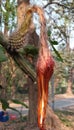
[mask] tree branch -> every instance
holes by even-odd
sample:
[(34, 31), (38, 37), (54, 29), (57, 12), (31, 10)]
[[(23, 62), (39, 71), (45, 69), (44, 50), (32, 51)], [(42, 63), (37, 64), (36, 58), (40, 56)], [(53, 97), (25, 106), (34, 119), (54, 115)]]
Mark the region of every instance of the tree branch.
[(34, 69), (30, 63), (29, 64), (25, 58), (24, 60), (24, 58), (19, 52), (15, 51), (11, 51), (8, 47), (8, 42), (5, 38), (1, 32), (0, 33), (0, 44), (4, 47), (7, 52), (13, 59), (17, 64), (21, 70), (25, 73), (35, 82), (36, 80), (36, 73)]
[(63, 4), (61, 4), (57, 2), (50, 2), (46, 4), (43, 8), (45, 8), (50, 5), (55, 4), (59, 6), (61, 6), (65, 8), (70, 9), (69, 7)]

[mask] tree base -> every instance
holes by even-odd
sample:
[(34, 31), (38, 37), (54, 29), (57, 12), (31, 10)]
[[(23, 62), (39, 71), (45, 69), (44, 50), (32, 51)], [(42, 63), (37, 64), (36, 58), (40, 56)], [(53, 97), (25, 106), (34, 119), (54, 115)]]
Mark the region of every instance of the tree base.
[(73, 130), (69, 128), (64, 125), (59, 118), (53, 111), (49, 106), (47, 106), (47, 110), (45, 122), (46, 130)]

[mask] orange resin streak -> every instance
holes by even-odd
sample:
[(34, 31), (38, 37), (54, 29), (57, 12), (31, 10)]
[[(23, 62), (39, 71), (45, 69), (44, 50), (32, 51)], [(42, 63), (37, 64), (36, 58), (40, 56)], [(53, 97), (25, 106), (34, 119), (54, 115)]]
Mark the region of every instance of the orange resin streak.
[(40, 35), (40, 41), (39, 56), (37, 62), (37, 71), (38, 87), (38, 124), (40, 128), (40, 130), (44, 130), (44, 122), (46, 114), (46, 110), (48, 99), (48, 87), (49, 81), (53, 73), (54, 65), (54, 61), (52, 57), (49, 48), (48, 50), (48, 46), (47, 42), (48, 38), (46, 30), (46, 21), (44, 16), (44, 12), (42, 8), (37, 7), (33, 7), (35, 12), (35, 9), (39, 15), (40, 19), (41, 26)]
[(40, 18), (41, 29), (40, 32), (40, 41), (39, 56), (37, 62), (37, 67), (36, 65), (37, 70), (37, 74), (38, 86), (38, 113), (37, 111), (38, 117), (38, 123), (40, 130), (44, 130), (44, 122), (46, 114), (46, 110), (48, 99), (48, 87), (49, 81), (53, 73), (54, 65), (54, 61), (52, 57), (49, 49), (48, 48), (47, 41), (48, 39), (46, 29), (46, 21), (44, 16), (44, 12), (42, 8), (35, 6), (32, 7), (28, 9), (30, 10), (27, 10), (31, 13), (35, 12), (38, 13), (38, 14)]
[[(44, 125), (44, 121), (46, 114), (46, 110), (48, 98), (48, 87), (49, 81), (53, 73), (54, 62), (51, 56), (49, 54), (48, 57), (42, 57), (44, 56), (43, 54), (40, 58), (40, 55), (37, 62), (37, 69), (38, 83), (38, 124), (41, 129), (42, 129)], [(46, 51), (44, 51), (44, 54), (48, 52)]]

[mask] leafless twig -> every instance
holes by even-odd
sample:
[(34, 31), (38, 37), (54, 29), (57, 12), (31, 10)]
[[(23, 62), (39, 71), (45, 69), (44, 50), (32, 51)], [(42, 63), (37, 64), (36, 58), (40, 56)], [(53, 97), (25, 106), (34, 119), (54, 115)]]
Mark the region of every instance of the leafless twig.
[(55, 4), (59, 6), (66, 7), (64, 8), (71, 9), (69, 7), (63, 4), (61, 4), (57, 2), (50, 2), (46, 4), (43, 8), (46, 8), (48, 5)]

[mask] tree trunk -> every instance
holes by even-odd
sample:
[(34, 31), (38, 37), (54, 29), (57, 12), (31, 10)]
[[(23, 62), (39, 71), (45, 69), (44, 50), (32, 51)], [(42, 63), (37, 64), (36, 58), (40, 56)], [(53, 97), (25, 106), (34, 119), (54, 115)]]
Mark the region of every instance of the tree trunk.
[(29, 0), (23, 1), (25, 0), (18, 0), (17, 15), (17, 21), (18, 29), (22, 23), (24, 19), (26, 9), (29, 5)]
[(71, 69), (69, 73), (68, 85), (66, 86), (68, 86), (67, 89), (66, 93), (70, 96), (71, 95), (73, 95), (72, 90), (72, 88), (74, 80), (74, 67), (72, 68)]
[(69, 128), (63, 125), (63, 124), (58, 117), (49, 106), (48, 104), (47, 109), (46, 117), (45, 124), (45, 129), (48, 130), (71, 130)]
[[(34, 83), (34, 81), (29, 78), (28, 77), (28, 81), (26, 82), (28, 82), (29, 90), (29, 106), (28, 121), (29, 125), (37, 126), (37, 85), (38, 84)], [(18, 1), (17, 13), (18, 25), (18, 29), (22, 23), (24, 19), (26, 9), (29, 5), (29, 0), (26, 0), (25, 2), (22, 0), (23, 1), (19, 0)], [(35, 31), (34, 31), (29, 38), (29, 44), (34, 44), (32, 45), (38, 46), (38, 41), (39, 39)]]
[(70, 79), (69, 78), (68, 82), (66, 94), (69, 96), (73, 95), (72, 90), (72, 80)]
[(35, 83), (29, 78), (28, 77), (29, 89), (29, 110), (28, 121), (30, 125), (37, 126), (37, 92), (38, 92), (37, 88), (37, 84), (35, 81)]

